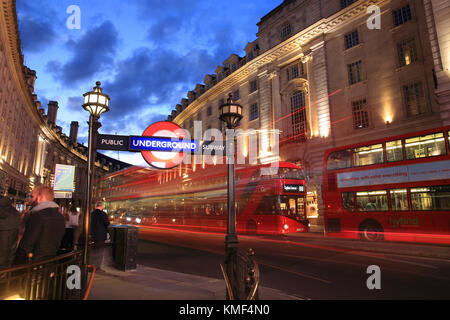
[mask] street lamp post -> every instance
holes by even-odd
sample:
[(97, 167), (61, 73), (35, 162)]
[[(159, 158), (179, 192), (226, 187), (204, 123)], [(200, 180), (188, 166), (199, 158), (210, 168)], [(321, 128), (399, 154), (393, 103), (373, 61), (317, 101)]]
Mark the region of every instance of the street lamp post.
[[(225, 267), (232, 293), (235, 297), (239, 295), (238, 270), (238, 238), (236, 232), (236, 221), (235, 198), (235, 182), (234, 145), (234, 134), (232, 139), (226, 141), (228, 173), (228, 194), (227, 217), (227, 233), (225, 238), (226, 256)], [(226, 103), (220, 106), (220, 120), (226, 123), (226, 129), (234, 129), (242, 118), (242, 106), (233, 102), (231, 93), (230, 93)]]
[(102, 113), (109, 111), (109, 103), (110, 97), (102, 92), (101, 82), (97, 80), (96, 85), (92, 91), (83, 94), (84, 100), (83, 108), (90, 113), (89, 124), (88, 150), (87, 165), (87, 173), (86, 196), (84, 222), (84, 242), (83, 263), (86, 268), (88, 261), (88, 254), (90, 219), (90, 207), (92, 195), (93, 171), (94, 170), (93, 165), (95, 157), (95, 145), (98, 129), (102, 126), (98, 120)]

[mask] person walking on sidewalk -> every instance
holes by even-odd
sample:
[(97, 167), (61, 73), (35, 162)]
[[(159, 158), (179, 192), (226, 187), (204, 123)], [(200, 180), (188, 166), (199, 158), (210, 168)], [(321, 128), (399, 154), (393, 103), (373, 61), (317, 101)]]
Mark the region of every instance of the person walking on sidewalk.
[(75, 238), (75, 234), (78, 228), (79, 224), (79, 219), (80, 215), (76, 208), (77, 207), (71, 206), (68, 211), (65, 215), (65, 231), (63, 239), (61, 245), (61, 249), (67, 250), (68, 251), (72, 251), (74, 248), (74, 244), (76, 243)]
[(17, 245), (20, 227), (20, 215), (18, 211), (14, 208), (11, 200), (6, 197), (1, 196), (0, 199), (0, 270), (4, 268), (10, 267), (14, 257)]
[(103, 204), (100, 200), (96, 205), (96, 209), (91, 213), (91, 229), (90, 227), (92, 240), (94, 241), (94, 248), (91, 257), (92, 257), (91, 262), (96, 266), (98, 270), (101, 270), (103, 263), (105, 244), (106, 238), (107, 240), (108, 227), (110, 223), (108, 218), (106, 214), (103, 210)]
[(32, 203), (33, 207), (26, 222), (24, 233), (17, 250), (16, 256), (14, 264), (23, 264), (29, 262), (30, 260), (34, 262), (55, 257), (60, 246), (65, 230), (65, 219), (59, 211), (59, 207), (54, 201), (54, 193), (52, 188), (42, 185), (36, 187), (32, 193)]

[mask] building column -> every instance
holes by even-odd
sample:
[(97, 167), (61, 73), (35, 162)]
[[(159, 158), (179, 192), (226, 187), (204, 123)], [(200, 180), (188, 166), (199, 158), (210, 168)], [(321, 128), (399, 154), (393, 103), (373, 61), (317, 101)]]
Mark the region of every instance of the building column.
[(272, 84), (270, 74), (267, 69), (258, 74), (259, 90), (259, 96), (260, 124), (259, 151), (260, 162), (262, 163), (266, 162), (268, 157), (271, 155), (268, 153), (270, 145), (270, 138), (269, 133), (273, 128), (273, 124), (274, 120), (273, 117), (272, 94)]
[(432, 52), (434, 65), (435, 80), (437, 88), (435, 86), (435, 93), (437, 97), (441, 112), (441, 116), (444, 125), (450, 125), (450, 32), (450, 3), (446, 0), (424, 0), (425, 15)]
[[(327, 60), (325, 42), (323, 41), (311, 47), (311, 54), (312, 60), (308, 69), (312, 73), (309, 77), (310, 81), (310, 87), (313, 87), (314, 97), (314, 108), (312, 113), (316, 115), (317, 123), (318, 139), (322, 139), (327, 137), (330, 135), (331, 125), (331, 117), (329, 96), (328, 83)], [(323, 163), (321, 158), (317, 161), (311, 159), (311, 170), (317, 174), (309, 181), (311, 188), (314, 184), (318, 197), (318, 218), (316, 223), (319, 227), (323, 227), (323, 219), (324, 205), (323, 201), (322, 168)], [(321, 155), (323, 153), (317, 153)]]

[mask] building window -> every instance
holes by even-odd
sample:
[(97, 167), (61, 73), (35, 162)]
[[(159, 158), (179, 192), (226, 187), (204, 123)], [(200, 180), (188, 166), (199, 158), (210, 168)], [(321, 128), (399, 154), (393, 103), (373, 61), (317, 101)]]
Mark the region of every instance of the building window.
[(193, 128), (194, 122), (192, 118), (189, 122), (189, 127), (192, 128)]
[(211, 116), (212, 114), (212, 106), (208, 106), (207, 111), (207, 116)]
[(421, 82), (411, 84), (403, 86), (403, 91), (407, 113), (408, 116), (414, 116), (419, 115), (425, 113), (425, 103), (424, 94)]
[(398, 26), (412, 19), (411, 11), (410, 8), (409, 4), (407, 5), (394, 11), (393, 12), (394, 26)]
[(233, 92), (233, 99), (236, 101), (240, 99), (239, 90), (237, 90)]
[(257, 81), (258, 80), (253, 80), (255, 81), (251, 81), (250, 84), (250, 93), (252, 93), (258, 90)]
[(302, 91), (296, 91), (291, 97), (291, 108), (292, 136), (297, 138), (295, 139), (301, 141), (306, 141), (306, 133), (307, 123), (305, 103), (305, 93)]
[(341, 5), (341, 9), (343, 9), (349, 6), (357, 0), (342, 0), (340, 1)]
[(345, 36), (345, 49), (348, 49), (353, 47), (359, 44), (359, 38), (358, 31), (356, 30), (346, 35)]
[(298, 78), (299, 76), (299, 72), (298, 65), (296, 65), (291, 68), (292, 79)]
[(414, 39), (410, 39), (398, 44), (397, 47), (398, 47), (399, 61), (400, 66), (405, 66), (417, 61), (418, 59), (415, 41)]
[(351, 85), (359, 82), (362, 81), (362, 62), (361, 60), (359, 61), (348, 65), (349, 83)]
[(288, 22), (287, 24), (283, 25), (282, 29), (281, 27), (280, 35), (281, 39), (287, 39), (291, 34), (291, 26)]
[(361, 99), (363, 100), (353, 101), (352, 104), (353, 124), (355, 129), (359, 129), (368, 127), (369, 125), (369, 118), (367, 108), (366, 99)]
[(250, 106), (250, 121), (257, 119), (258, 117), (259, 112), (258, 111), (258, 105), (259, 104), (255, 103)]

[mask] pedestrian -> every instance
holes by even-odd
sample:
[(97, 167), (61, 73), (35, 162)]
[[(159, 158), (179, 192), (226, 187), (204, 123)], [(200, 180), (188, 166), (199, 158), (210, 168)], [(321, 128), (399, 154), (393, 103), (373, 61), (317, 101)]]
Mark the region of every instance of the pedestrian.
[(2, 269), (10, 267), (14, 257), (17, 245), (20, 227), (20, 213), (14, 208), (11, 200), (6, 197), (0, 196), (0, 269)]
[(102, 270), (103, 260), (104, 256), (105, 242), (107, 238), (108, 231), (108, 227), (110, 223), (106, 213), (103, 210), (103, 203), (100, 201), (96, 203), (96, 209), (91, 213), (90, 222), (91, 223), (90, 232), (92, 239), (94, 243), (94, 249), (91, 255), (92, 259), (91, 263), (95, 265), (98, 270)]
[(55, 257), (61, 244), (65, 229), (65, 220), (59, 211), (59, 207), (54, 201), (54, 193), (52, 188), (42, 185), (36, 187), (32, 193), (32, 208), (27, 219), (23, 236), (18, 247), (14, 264), (23, 264), (32, 261), (36, 261), (48, 259)]
[(79, 224), (79, 219), (80, 215), (75, 206), (71, 206), (68, 211), (64, 215), (66, 221), (65, 224), (65, 231), (63, 239), (61, 245), (61, 250), (68, 251), (73, 251), (74, 247), (74, 243), (76, 243), (75, 236), (76, 230), (78, 230)]

